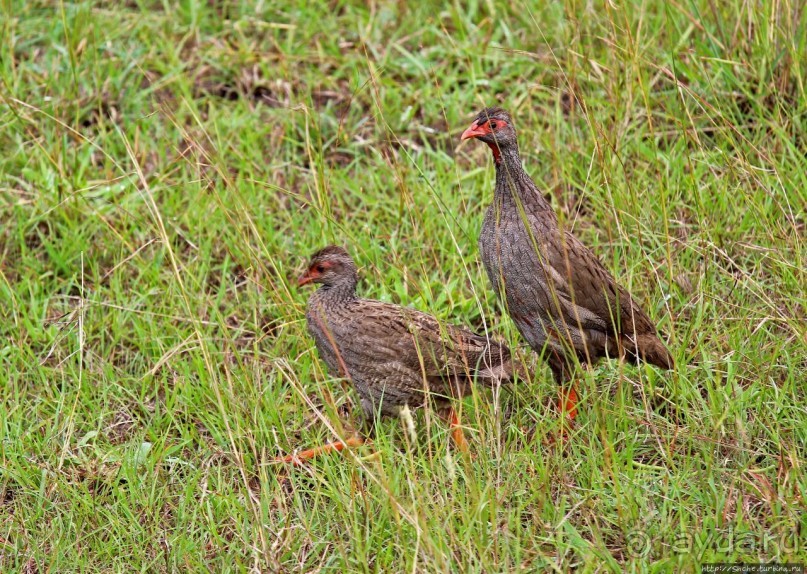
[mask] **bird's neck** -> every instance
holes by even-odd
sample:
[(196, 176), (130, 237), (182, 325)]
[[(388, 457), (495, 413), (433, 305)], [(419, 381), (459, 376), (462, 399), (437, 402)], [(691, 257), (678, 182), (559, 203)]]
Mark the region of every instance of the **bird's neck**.
[(505, 147), (500, 148), (496, 143), (490, 146), (493, 152), (494, 160), (497, 170), (503, 168), (509, 171), (523, 170), (518, 145), (508, 145)]
[(520, 204), (526, 209), (536, 211), (552, 210), (551, 206), (539, 191), (532, 180), (523, 167), (517, 146), (512, 146), (500, 150), (500, 155), (496, 163), (496, 174), (495, 199), (500, 205)]
[(354, 276), (346, 277), (330, 284), (323, 284), (312, 296), (321, 301), (326, 301), (330, 304), (337, 304), (354, 300), (356, 297), (356, 289), (358, 278)]

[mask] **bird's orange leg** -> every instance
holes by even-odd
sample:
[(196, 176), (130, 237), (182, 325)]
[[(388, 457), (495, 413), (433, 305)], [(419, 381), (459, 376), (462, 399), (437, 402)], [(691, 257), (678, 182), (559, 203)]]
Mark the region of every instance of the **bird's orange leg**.
[(275, 462), (291, 463), (297, 466), (302, 466), (306, 460), (310, 460), (320, 455), (334, 451), (339, 452), (347, 448), (361, 446), (368, 441), (359, 435), (355, 435), (348, 438), (344, 441), (336, 441), (317, 447), (305, 450), (298, 453), (276, 458)]
[(561, 413), (561, 428), (556, 432), (551, 433), (546, 440), (546, 445), (562, 445), (566, 444), (570, 436), (570, 431), (574, 426), (574, 420), (577, 414), (577, 407), (578, 397), (574, 386), (571, 386), (567, 389), (561, 387), (559, 392), (558, 409)]
[(466, 453), (470, 451), (469, 444), (465, 438), (459, 418), (453, 407), (450, 407), (446, 410), (442, 410), (439, 415), (448, 423), (452, 437), (459, 451)]
[(576, 405), (578, 401), (578, 397), (573, 384), (566, 390), (561, 388), (558, 407), (562, 414), (564, 412), (570, 421), (574, 421), (577, 414), (577, 410)]

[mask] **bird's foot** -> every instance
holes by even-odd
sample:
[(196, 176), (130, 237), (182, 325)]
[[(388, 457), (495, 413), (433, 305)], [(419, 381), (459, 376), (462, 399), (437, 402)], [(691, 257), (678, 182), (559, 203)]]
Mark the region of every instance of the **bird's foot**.
[(355, 435), (348, 438), (344, 441), (336, 441), (289, 455), (275, 458), (273, 462), (285, 463), (289, 463), (295, 466), (303, 466), (305, 462), (323, 454), (335, 451), (340, 452), (346, 448), (357, 447), (370, 442), (366, 439), (358, 435)]

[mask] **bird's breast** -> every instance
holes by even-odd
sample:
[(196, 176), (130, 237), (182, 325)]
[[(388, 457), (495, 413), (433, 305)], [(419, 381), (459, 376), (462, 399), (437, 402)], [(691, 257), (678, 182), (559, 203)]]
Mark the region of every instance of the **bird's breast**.
[(518, 321), (519, 317), (529, 320), (535, 319), (546, 314), (548, 286), (548, 276), (545, 264), (546, 258), (543, 254), (543, 236), (538, 233), (528, 233), (523, 222), (512, 218), (496, 218), (492, 208), (486, 218), (479, 242), (481, 258), (490, 279), (500, 297), (505, 298), (509, 313)]

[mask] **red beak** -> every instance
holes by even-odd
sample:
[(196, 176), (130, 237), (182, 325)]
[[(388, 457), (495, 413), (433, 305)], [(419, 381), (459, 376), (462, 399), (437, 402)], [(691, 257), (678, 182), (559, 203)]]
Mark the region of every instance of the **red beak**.
[(299, 277), (297, 284), (298, 287), (301, 287), (310, 283), (312, 283), (315, 278), (316, 277), (308, 271)]
[(468, 139), (475, 138), (487, 134), (490, 130), (485, 123), (481, 128), (476, 121), (471, 126), (462, 133), (461, 137), (461, 141)]

